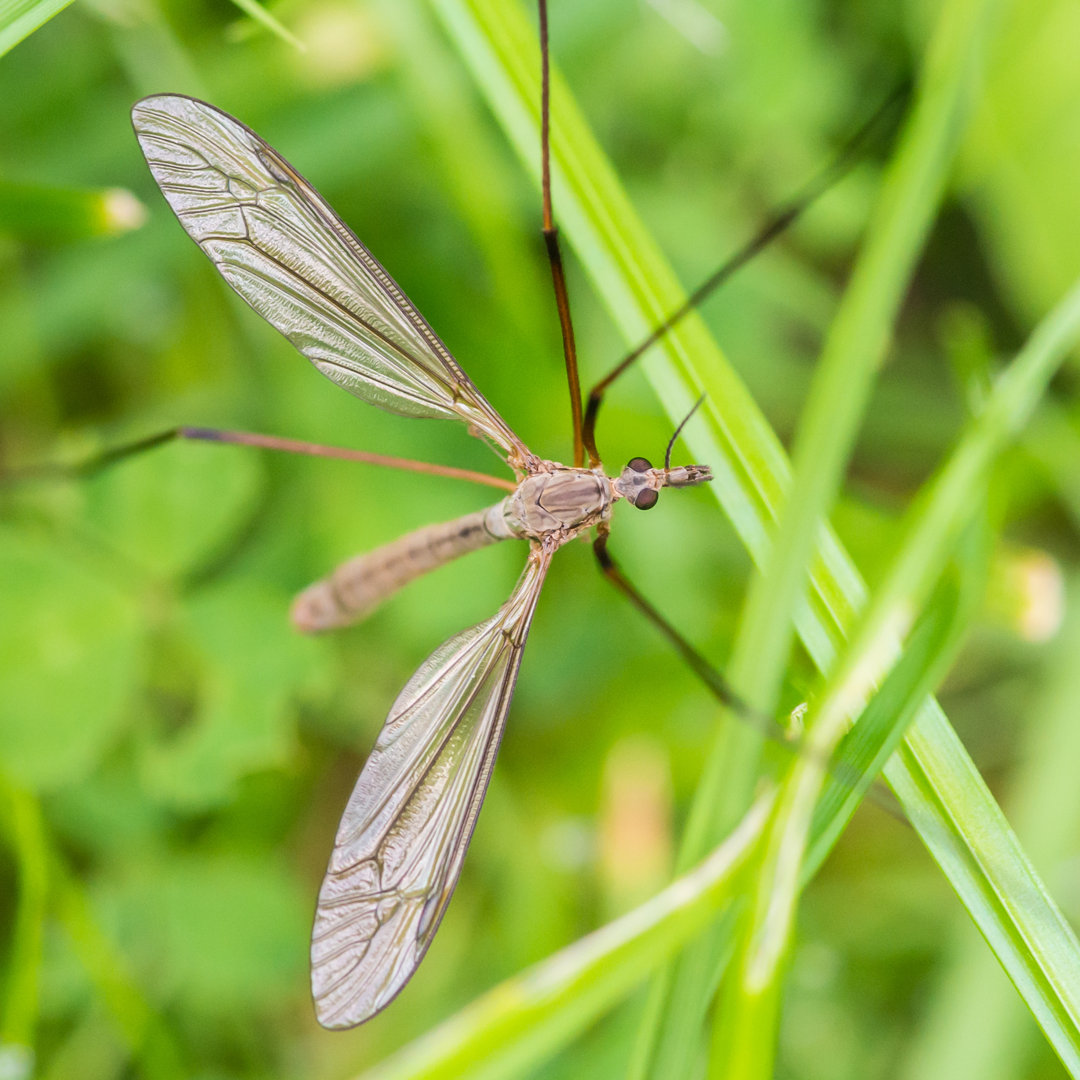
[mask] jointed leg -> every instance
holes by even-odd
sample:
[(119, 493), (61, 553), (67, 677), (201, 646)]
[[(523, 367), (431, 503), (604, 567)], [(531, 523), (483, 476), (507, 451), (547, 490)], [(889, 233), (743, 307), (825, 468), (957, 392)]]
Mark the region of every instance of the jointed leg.
[(121, 461), (175, 440), (187, 440), (245, 445), (260, 448), (357, 462), (453, 478), (494, 487), (511, 492), (516, 488), (512, 481), (469, 470), (345, 448), (332, 447), (279, 437), (229, 430), (185, 426), (172, 429), (114, 448), (75, 465), (49, 464), (11, 471), (0, 469), (0, 484), (8, 485), (22, 482), (85, 477)]
[[(573, 328), (558, 236), (558, 230), (553, 218), (550, 173), (550, 87), (547, 0), (539, 0), (539, 29), (541, 56), (541, 159), (543, 234), (551, 270), (562, 337), (564, 358), (571, 404), (573, 432), (573, 465), (580, 468), (584, 462), (582, 401)], [(599, 465), (599, 459), (590, 451), (590, 466)]]
[[(601, 526), (594, 542), (594, 552), (603, 573), (664, 635), (718, 701), (760, 732), (793, 753), (809, 753), (807, 749), (773, 718), (755, 709), (740, 696), (723, 677), (657, 610), (622, 573), (607, 549), (608, 529)], [(888, 791), (876, 783), (867, 789), (867, 796), (884, 811), (902, 821), (906, 820)], [(859, 774), (830, 759), (821, 763), (835, 779), (849, 787), (859, 787)]]
[(787, 203), (779, 208), (765, 225), (692, 292), (686, 301), (665, 319), (591, 389), (585, 408), (583, 434), (584, 447), (592, 460), (597, 458), (595, 430), (597, 415), (606, 390), (644, 353), (682, 319), (774, 239), (788, 228), (822, 195), (847, 173), (858, 160), (883, 122), (908, 95), (909, 87), (906, 83), (896, 89), (841, 149), (834, 159)]
[(752, 721), (763, 733), (773, 737), (787, 738), (784, 729), (771, 718), (758, 712), (742, 699), (723, 677), (659, 612), (624, 575), (608, 551), (607, 544), (609, 534), (606, 527), (600, 526), (592, 547), (602, 572), (630, 601), (640, 612), (646, 616), (669, 641), (719, 702)]

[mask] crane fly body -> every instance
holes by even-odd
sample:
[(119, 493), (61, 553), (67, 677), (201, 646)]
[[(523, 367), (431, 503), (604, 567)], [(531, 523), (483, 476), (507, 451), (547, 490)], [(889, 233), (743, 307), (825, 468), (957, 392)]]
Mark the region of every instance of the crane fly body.
[(663, 487), (693, 486), (712, 479), (708, 466), (656, 467), (638, 457), (611, 478), (599, 464), (567, 466), (537, 457), (491, 406), (395, 282), (314, 189), (270, 146), (234, 118), (195, 98), (169, 94), (143, 98), (131, 111), (135, 131), (154, 178), (181, 223), (233, 289), (330, 379), (364, 401), (402, 416), (459, 419), (496, 449), (518, 478), (515, 489), (496, 505), (451, 521), (427, 526), (346, 563), (299, 595), (291, 613), (297, 628), (313, 632), (354, 623), (405, 583), (459, 555), (502, 540), (523, 538), (531, 545), (526, 565), (509, 598), (493, 617), (447, 640), (416, 671), (394, 703), (345, 809), (318, 900), (311, 946), (312, 991), (319, 1022), (334, 1029), (357, 1025), (384, 1008), (410, 978), (428, 948), (452, 894), (491, 774), (535, 606), (552, 556), (558, 548), (589, 528), (605, 537), (614, 504), (622, 498), (641, 510), (654, 506)]

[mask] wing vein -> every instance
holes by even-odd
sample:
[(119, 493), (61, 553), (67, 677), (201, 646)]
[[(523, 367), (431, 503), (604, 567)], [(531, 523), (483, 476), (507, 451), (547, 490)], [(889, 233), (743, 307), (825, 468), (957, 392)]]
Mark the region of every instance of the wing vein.
[(492, 618), (449, 639), (419, 668), (396, 700), (344, 813), (319, 899), (312, 941), (312, 990), (321, 1023), (332, 1028), (355, 1025), (382, 1009), (400, 990), (422, 959), (451, 898), (491, 773), (512, 696), (524, 643), (551, 555), (537, 546), (507, 603)]
[(238, 121), (207, 104), (181, 95), (160, 95), (137, 102), (132, 114), (136, 133), (156, 181), (186, 231), (202, 247), (232, 287), (322, 371), (354, 395), (389, 411), (411, 416), (456, 417), (499, 448), (513, 467), (520, 470), (533, 456), (474, 385), (437, 335), (389, 274), (307, 181), (265, 142)]

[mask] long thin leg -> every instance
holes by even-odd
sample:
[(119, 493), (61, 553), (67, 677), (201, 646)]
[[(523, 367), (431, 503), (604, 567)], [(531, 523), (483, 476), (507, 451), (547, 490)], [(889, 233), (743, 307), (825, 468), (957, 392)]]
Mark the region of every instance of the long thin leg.
[[(550, 265), (561, 330), (564, 356), (572, 414), (573, 438), (573, 465), (580, 468), (584, 462), (582, 399), (573, 327), (557, 229), (553, 219), (550, 173), (550, 82), (547, 4), (546, 0), (539, 0), (539, 30), (541, 57), (541, 143), (543, 236)], [(595, 467), (600, 461), (593, 448), (590, 452), (590, 465)]]
[(770, 737), (787, 738), (787, 733), (774, 719), (757, 711), (738, 694), (723, 677), (668, 621), (633, 585), (620, 570), (607, 548), (609, 532), (606, 526), (600, 526), (592, 547), (602, 572), (668, 640), (718, 701), (751, 721)]
[[(724, 678), (659, 612), (624, 575), (607, 549), (608, 531), (607, 526), (600, 526), (593, 547), (601, 571), (668, 640), (718, 701), (761, 733), (794, 754), (809, 753), (792, 734), (773, 718), (756, 709), (743, 699)], [(899, 820), (906, 821), (888, 791), (871, 785), (866, 794), (883, 810)], [(857, 787), (859, 775), (840, 766), (830, 758), (821, 763), (837, 781), (850, 787)]]
[(237, 444), (272, 450), (358, 462), (468, 481), (512, 492), (516, 485), (511, 481), (470, 470), (344, 448), (333, 447), (273, 436), (230, 430), (182, 426), (113, 448), (76, 465), (67, 465), (52, 463), (16, 470), (0, 470), (0, 484), (7, 485), (46, 480), (85, 477), (123, 460), (175, 440), (187, 440)]
[(792, 225), (800, 216), (853, 167), (867, 147), (875, 133), (897, 106), (908, 97), (909, 86), (905, 83), (895, 89), (864, 124), (847, 141), (832, 161), (785, 204), (778, 208), (770, 220), (693, 291), (685, 302), (665, 319), (592, 388), (585, 407), (583, 441), (591, 460), (596, 457), (595, 427), (598, 412), (606, 391), (635, 361), (683, 318), (774, 239)]

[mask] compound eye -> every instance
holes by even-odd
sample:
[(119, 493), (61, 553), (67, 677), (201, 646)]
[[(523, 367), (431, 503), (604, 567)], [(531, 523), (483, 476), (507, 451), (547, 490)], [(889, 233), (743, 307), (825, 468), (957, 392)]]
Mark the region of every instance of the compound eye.
[(657, 490), (650, 488), (645, 488), (639, 492), (633, 504), (637, 509), (646, 510), (655, 506), (658, 500), (659, 494)]
[(651, 463), (643, 457), (635, 457), (628, 463), (627, 468), (635, 472), (640, 473), (648, 471), (652, 468)]

